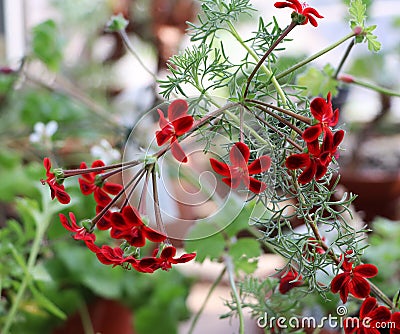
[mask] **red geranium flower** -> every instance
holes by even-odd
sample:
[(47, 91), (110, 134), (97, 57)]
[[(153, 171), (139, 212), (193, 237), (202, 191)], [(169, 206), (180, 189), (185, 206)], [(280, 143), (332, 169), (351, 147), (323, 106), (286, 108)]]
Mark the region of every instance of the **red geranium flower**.
[(367, 297), (370, 293), (370, 285), (366, 278), (370, 278), (375, 276), (378, 274), (378, 270), (376, 266), (371, 264), (362, 264), (357, 266), (353, 268), (353, 263), (351, 262), (345, 257), (342, 267), (343, 272), (334, 277), (331, 283), (331, 291), (334, 293), (340, 292), (340, 297), (343, 303), (347, 303), (348, 295), (350, 292), (354, 297), (359, 298), (363, 298)]
[(85, 227), (81, 227), (76, 223), (76, 219), (74, 214), (70, 211), (69, 216), (70, 222), (68, 219), (65, 215), (59, 213), (59, 217), (62, 224), (65, 229), (74, 233), (73, 238), (77, 240), (82, 240), (92, 242), (94, 242), (96, 238), (94, 234), (89, 232)]
[(147, 239), (154, 242), (161, 242), (165, 240), (166, 236), (160, 233), (145, 225), (141, 219), (139, 214), (136, 209), (130, 206), (125, 206), (122, 210), (122, 212), (113, 212), (111, 215), (111, 230), (110, 234), (112, 238), (119, 239), (124, 239), (131, 245), (137, 247), (143, 247)]
[(304, 283), (301, 274), (299, 277), (299, 274), (295, 271), (288, 271), (282, 278), (281, 276), (279, 287), (279, 291), (281, 294), (285, 294), (289, 291), (295, 287), (303, 285)]
[[(277, 8), (283, 8), (287, 7), (292, 8), (295, 12), (296, 13), (300, 15), (300, 17), (295, 21), (299, 24), (303, 24), (301, 25), (307, 24), (309, 20), (311, 24), (317, 28), (318, 24), (316, 20), (313, 16), (317, 17), (318, 18), (324, 18), (317, 11), (317, 10), (311, 7), (309, 7), (307, 3), (298, 1), (299, 0), (287, 0), (284, 2), (277, 2), (273, 5)], [(293, 18), (293, 13), (292, 15), (292, 20)]]
[(137, 270), (147, 272), (153, 272), (160, 268), (163, 270), (167, 271), (172, 268), (172, 264), (185, 263), (195, 258), (196, 253), (183, 254), (178, 258), (173, 258), (176, 254), (176, 248), (173, 246), (167, 246), (161, 251), (160, 257), (156, 257), (159, 249), (155, 249), (153, 253), (153, 257), (146, 257), (142, 259), (138, 262)]
[(251, 191), (257, 194), (263, 192), (267, 186), (266, 184), (250, 176), (251, 175), (258, 174), (266, 171), (270, 168), (271, 160), (269, 156), (263, 156), (253, 161), (249, 166), (248, 163), (250, 156), (250, 151), (247, 145), (241, 142), (238, 142), (233, 145), (230, 151), (230, 159), (231, 165), (224, 163), (212, 158), (210, 160), (211, 165), (215, 172), (225, 177), (221, 180), (232, 188), (236, 190), (242, 181), (246, 187)]
[(391, 315), (391, 317), (390, 322), (394, 323), (394, 327), (390, 329), (390, 334), (400, 334), (400, 312), (396, 312)]
[[(101, 218), (97, 221), (96, 225), (99, 230), (108, 230), (110, 227), (111, 229), (111, 211), (109, 210), (107, 210)], [(96, 207), (96, 214), (99, 214), (105, 207), (106, 206), (98, 205)]]
[(303, 133), (302, 138), (307, 142), (312, 142), (318, 139), (319, 135), (323, 132), (325, 133), (331, 132), (330, 127), (336, 126), (338, 122), (339, 118), (339, 111), (338, 107), (334, 112), (332, 108), (331, 97), (331, 93), (328, 93), (326, 102), (321, 96), (316, 98), (311, 102), (310, 107), (311, 113), (318, 122), (318, 123), (306, 129)]
[[(95, 177), (103, 171), (98, 171), (87, 174), (82, 174), (82, 178), (78, 179), (81, 191), (85, 196), (89, 195), (93, 193), (95, 201), (100, 205), (105, 206), (111, 201), (111, 199), (108, 194), (115, 195), (119, 193), (123, 187), (122, 185), (103, 181)], [(97, 160), (92, 163), (92, 168), (101, 167), (105, 166), (104, 162), (100, 160)], [(80, 169), (87, 169), (87, 166), (85, 162), (81, 162)]]
[(332, 161), (332, 157), (336, 155), (337, 148), (343, 139), (344, 137), (344, 130), (339, 130), (333, 134), (330, 132), (325, 136), (321, 146), (317, 140), (307, 143), (308, 153), (293, 154), (286, 158), (285, 164), (287, 168), (293, 170), (301, 168), (303, 171), (298, 177), (298, 182), (301, 184), (307, 184), (314, 178), (317, 180), (321, 179), (326, 173), (330, 162)]
[(180, 162), (187, 162), (187, 158), (184, 152), (177, 139), (180, 136), (186, 133), (192, 128), (194, 121), (193, 117), (187, 114), (188, 110), (188, 106), (187, 101), (180, 99), (174, 101), (169, 105), (167, 113), (168, 113), (168, 122), (164, 115), (162, 110), (158, 109), (159, 117), (160, 115), (159, 123), (161, 130), (156, 132), (156, 136), (157, 144), (160, 146), (164, 144), (169, 141), (171, 145), (171, 152), (174, 157)]
[(55, 174), (51, 172), (51, 163), (50, 159), (46, 157), (43, 161), (44, 166), (46, 170), (46, 175), (47, 179), (45, 180), (42, 179), (41, 181), (43, 185), (46, 183), (49, 185), (51, 192), (51, 197), (52, 199), (57, 198), (60, 203), (63, 204), (68, 204), (70, 201), (70, 197), (66, 191), (65, 190), (64, 185), (60, 184), (57, 182)]
[(346, 318), (344, 321), (344, 329), (346, 334), (358, 333), (361, 334), (379, 334), (380, 332), (377, 328), (386, 328), (382, 325), (389, 321), (391, 316), (391, 313), (387, 307), (383, 306), (378, 306), (376, 298), (369, 297), (364, 300), (360, 309), (359, 321), (354, 321), (358, 319), (352, 318)]

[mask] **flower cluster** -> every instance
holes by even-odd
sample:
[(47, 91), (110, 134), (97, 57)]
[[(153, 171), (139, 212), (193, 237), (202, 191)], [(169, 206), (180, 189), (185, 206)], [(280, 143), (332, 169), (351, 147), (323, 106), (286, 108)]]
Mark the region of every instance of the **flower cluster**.
[[(82, 162), (79, 169), (62, 171), (58, 169), (54, 174), (51, 170), (51, 164), (49, 158), (44, 158), (44, 165), (46, 170), (47, 180), (43, 181), (49, 185), (52, 198), (56, 198), (63, 204), (70, 203), (70, 198), (62, 184), (64, 179), (73, 176), (80, 176), (79, 183), (81, 193), (86, 196), (92, 195), (96, 203), (96, 216), (92, 219), (84, 220), (81, 224), (77, 223), (74, 213), (70, 212), (67, 218), (64, 214), (59, 214), (59, 218), (63, 227), (72, 233), (74, 239), (84, 241), (88, 249), (93, 252), (102, 264), (115, 266), (119, 265), (128, 268), (132, 268), (140, 272), (151, 273), (158, 269), (169, 270), (175, 264), (188, 262), (195, 257), (196, 253), (184, 254), (179, 257), (175, 257), (176, 253), (175, 247), (171, 245), (166, 235), (147, 226), (136, 208), (126, 203), (116, 211), (111, 211), (112, 206), (116, 205), (117, 201), (125, 191), (122, 185), (106, 181), (114, 172), (104, 172), (111, 167), (105, 165), (101, 159), (93, 162), (90, 169), (86, 163)], [(109, 230), (109, 234), (112, 239), (122, 241), (120, 246), (114, 247), (107, 245), (97, 246), (96, 241), (95, 227), (101, 230)], [(152, 256), (139, 258), (139, 249), (146, 245), (146, 241), (161, 244), (154, 252)], [(110, 166), (119, 172), (123, 171), (121, 165)]]
[[(325, 175), (332, 160), (337, 154), (337, 150), (344, 137), (344, 130), (332, 131), (331, 127), (336, 126), (339, 118), (339, 109), (333, 110), (331, 100), (331, 94), (329, 93), (326, 101), (322, 98), (318, 97), (313, 100), (310, 105), (310, 110), (317, 123), (304, 130), (302, 137), (306, 143), (307, 147), (307, 151), (303, 153), (290, 155), (286, 160), (285, 164), (287, 168), (291, 170), (302, 169), (301, 174), (297, 177), (300, 184), (308, 184), (312, 179), (319, 180)], [(321, 134), (323, 134), (322, 143), (319, 139)]]

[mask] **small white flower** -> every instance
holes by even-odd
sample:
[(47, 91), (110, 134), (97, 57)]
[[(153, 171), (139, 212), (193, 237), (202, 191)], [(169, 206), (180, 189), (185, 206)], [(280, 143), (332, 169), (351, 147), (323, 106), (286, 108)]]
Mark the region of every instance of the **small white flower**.
[(54, 135), (58, 128), (58, 123), (53, 120), (45, 124), (41, 122), (37, 122), (34, 126), (34, 131), (29, 137), (30, 142), (34, 143), (38, 143), (47, 144), (51, 141), (51, 137)]
[(95, 158), (102, 160), (105, 164), (109, 164), (116, 161), (120, 160), (121, 156), (120, 152), (112, 147), (110, 143), (105, 139), (102, 139), (99, 145), (96, 145), (91, 148), (91, 155)]

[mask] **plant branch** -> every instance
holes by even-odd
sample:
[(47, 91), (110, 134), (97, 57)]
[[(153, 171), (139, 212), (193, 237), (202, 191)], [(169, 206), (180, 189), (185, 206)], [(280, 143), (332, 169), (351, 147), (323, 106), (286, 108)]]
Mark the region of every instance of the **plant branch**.
[(343, 43), (349, 39), (357, 35), (356, 34), (355, 32), (351, 32), (353, 33), (349, 34), (336, 42), (320, 51), (306, 59), (291, 67), (285, 71), (277, 75), (276, 74), (276, 79), (279, 80), (307, 64), (313, 61), (323, 55), (329, 52)]
[(355, 39), (353, 39), (348, 46), (341, 60), (335, 73), (333, 77), (334, 79), (338, 79), (337, 78), (343, 66), (351, 51), (355, 44)]

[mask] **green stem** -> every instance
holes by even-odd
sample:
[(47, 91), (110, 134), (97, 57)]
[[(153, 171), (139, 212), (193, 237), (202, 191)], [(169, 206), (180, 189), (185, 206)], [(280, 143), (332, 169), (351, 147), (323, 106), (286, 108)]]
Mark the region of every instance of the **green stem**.
[(39, 217), (35, 217), (36, 222), (36, 231), (27, 263), (27, 275), (25, 275), (20, 285), (16, 296), (9, 312), (6, 319), (2, 334), (8, 334), (11, 327), (16, 316), (18, 309), (30, 280), (31, 280), (31, 274), (33, 270), (40, 251), (40, 247), (42, 243), (45, 233), (50, 223), (51, 219), (51, 214), (48, 213), (52, 211), (48, 207), (45, 197), (43, 195), (43, 214)]
[(125, 45), (129, 51), (136, 59), (144, 70), (150, 75), (151, 75), (154, 80), (157, 80), (157, 76), (146, 66), (136, 52), (132, 44), (131, 43), (129, 38), (124, 29), (118, 31)]
[(334, 75), (335, 80), (338, 76), (343, 66), (351, 51), (355, 44), (355, 39), (353, 39), (348, 46), (342, 58)]
[(79, 309), (79, 313), (81, 318), (81, 320), (84, 331), (85, 334), (95, 334), (90, 316), (86, 303), (83, 301)]
[(276, 78), (277, 80), (281, 79), (305, 65), (313, 61), (323, 55), (329, 52), (357, 34), (353, 32), (346, 36), (329, 46), (320, 51), (306, 59), (291, 67), (285, 71), (277, 75)]
[(192, 334), (194, 329), (210, 298), (213, 292), (220, 282), (222, 278), (226, 271), (226, 267), (225, 266), (217, 278), (213, 283), (207, 294), (207, 295), (201, 306), (199, 310), (195, 315), (191, 324), (188, 334)]
[[(228, 27), (229, 27), (229, 31), (233, 36), (246, 50), (253, 58), (254, 60), (258, 62), (259, 58), (257, 54), (249, 47), (246, 44), (236, 30), (231, 22), (227, 21)], [(286, 105), (286, 97), (284, 92), (277, 79), (269, 69), (263, 64), (259, 68), (270, 77), (271, 77), (271, 81), (277, 91), (278, 95), (281, 97), (282, 101), (283, 104)]]
[(236, 285), (234, 279), (234, 265), (232, 259), (229, 255), (225, 255), (224, 260), (229, 278), (229, 280), (234, 299), (235, 299), (237, 307), (237, 310), (239, 318), (239, 334), (244, 334), (244, 320), (243, 311), (242, 309), (240, 297), (236, 288)]
[(400, 97), (400, 93), (374, 84), (370, 83), (357, 79), (353, 78), (352, 83), (359, 86), (375, 91), (381, 93), (385, 95), (391, 96)]

